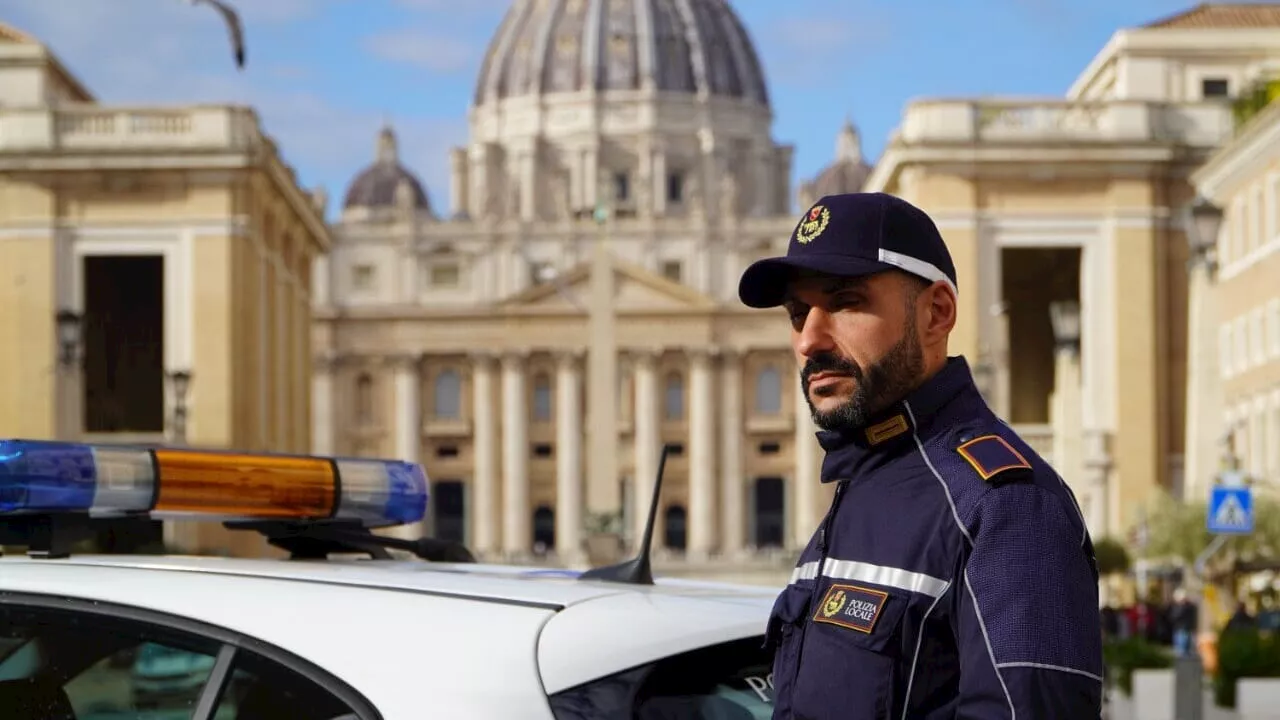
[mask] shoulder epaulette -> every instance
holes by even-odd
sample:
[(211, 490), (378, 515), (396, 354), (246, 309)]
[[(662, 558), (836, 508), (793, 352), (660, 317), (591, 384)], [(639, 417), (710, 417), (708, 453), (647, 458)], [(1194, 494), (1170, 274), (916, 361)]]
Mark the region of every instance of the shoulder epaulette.
[(1022, 454), (1000, 435), (990, 434), (966, 440), (956, 450), (985, 482), (992, 482), (998, 477), (1013, 471), (1033, 469), (1031, 465)]

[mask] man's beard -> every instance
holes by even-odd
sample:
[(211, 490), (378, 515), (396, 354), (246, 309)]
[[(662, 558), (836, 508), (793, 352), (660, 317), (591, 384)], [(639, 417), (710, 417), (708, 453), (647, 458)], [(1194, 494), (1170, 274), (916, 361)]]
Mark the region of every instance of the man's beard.
[[(801, 387), (815, 423), (821, 429), (831, 431), (848, 431), (864, 427), (874, 415), (914, 390), (924, 370), (923, 352), (913, 323), (909, 323), (902, 339), (880, 359), (864, 370), (853, 361), (828, 353), (810, 357), (801, 372)], [(812, 375), (823, 371), (849, 374), (857, 385), (849, 399), (836, 408), (826, 411), (818, 411), (809, 392), (809, 380)]]

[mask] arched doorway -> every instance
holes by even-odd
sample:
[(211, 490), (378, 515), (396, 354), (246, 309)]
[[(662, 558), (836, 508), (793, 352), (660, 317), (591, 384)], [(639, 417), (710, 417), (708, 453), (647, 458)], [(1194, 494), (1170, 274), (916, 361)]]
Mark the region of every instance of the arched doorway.
[(555, 510), (543, 504), (534, 509), (532, 527), (533, 536), (532, 541), (535, 552), (543, 552), (554, 549), (556, 540), (555, 533)]
[(686, 549), (687, 543), (687, 513), (685, 507), (681, 505), (669, 505), (664, 512), (664, 546), (669, 549), (682, 551)]
[(752, 497), (753, 501), (753, 516), (752, 543), (758, 548), (781, 548), (785, 546), (785, 481), (779, 477), (761, 477), (754, 480)]

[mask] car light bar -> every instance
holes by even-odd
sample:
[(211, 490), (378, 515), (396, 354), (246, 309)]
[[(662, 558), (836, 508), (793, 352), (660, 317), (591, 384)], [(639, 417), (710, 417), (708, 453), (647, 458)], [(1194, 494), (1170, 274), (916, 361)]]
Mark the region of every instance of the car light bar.
[(156, 519), (233, 520), (354, 520), (369, 528), (417, 523), (425, 517), (429, 480), (419, 464), (395, 461), (224, 452), (220, 451), (100, 445), (26, 440), (0, 440), (0, 514), (86, 513), (93, 516), (148, 515)]

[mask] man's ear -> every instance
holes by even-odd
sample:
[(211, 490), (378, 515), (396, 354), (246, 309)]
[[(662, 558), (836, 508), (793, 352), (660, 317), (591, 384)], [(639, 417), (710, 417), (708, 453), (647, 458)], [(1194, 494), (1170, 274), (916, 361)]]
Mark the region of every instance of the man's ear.
[(927, 344), (945, 340), (953, 329), (957, 321), (957, 298), (950, 288), (946, 283), (939, 281), (934, 283), (925, 291), (924, 296), (926, 300), (926, 321), (921, 328), (922, 340)]

